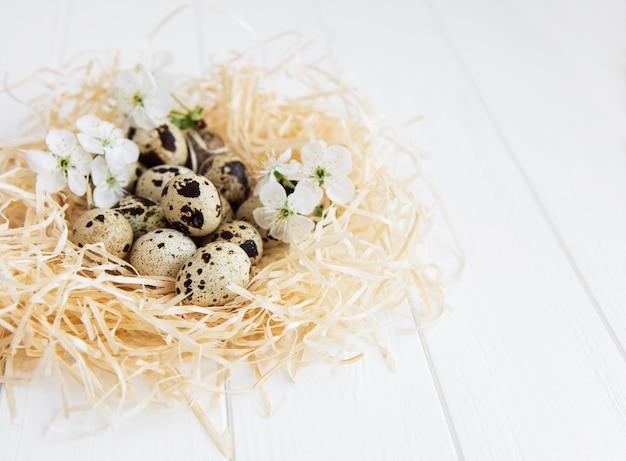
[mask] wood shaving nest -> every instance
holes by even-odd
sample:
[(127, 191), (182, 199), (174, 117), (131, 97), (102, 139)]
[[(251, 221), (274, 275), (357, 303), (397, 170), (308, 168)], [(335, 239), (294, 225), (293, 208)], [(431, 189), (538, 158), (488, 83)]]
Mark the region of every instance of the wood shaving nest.
[[(252, 380), (238, 391), (259, 387), (272, 373), (282, 369), (294, 375), (299, 368), (323, 361), (341, 363), (361, 357), (363, 344), (379, 344), (379, 330), (388, 326), (389, 312), (394, 317), (413, 317), (418, 325), (439, 317), (445, 306), (437, 266), (424, 258), (426, 223), (432, 211), (422, 204), (412, 189), (422, 179), (417, 152), (377, 124), (367, 103), (358, 92), (319, 68), (291, 58), (270, 69), (256, 66), (243, 56), (212, 67), (204, 77), (185, 79), (175, 94), (189, 106), (202, 104), (207, 125), (224, 138), (229, 147), (255, 171), (266, 154), (292, 147), (297, 158), (299, 148), (317, 137), (347, 147), (354, 157), (352, 177), (358, 192), (347, 206), (333, 206), (311, 236), (296, 244), (269, 248), (248, 287), (236, 289), (239, 296), (223, 307), (207, 308), (184, 304), (173, 293), (173, 279), (139, 276), (129, 264), (108, 254), (100, 244), (79, 248), (68, 240), (68, 225), (88, 207), (85, 199), (62, 193), (50, 195), (35, 188), (35, 176), (25, 163), (24, 149), (45, 147), (42, 134), (5, 144), (0, 155), (0, 368), (12, 407), (10, 387), (40, 373), (74, 377), (95, 407), (121, 408), (120, 402), (140, 405), (185, 403), (192, 406), (198, 392), (224, 393), (224, 381), (238, 369), (253, 369)], [(42, 127), (74, 129), (75, 119), (89, 113), (117, 123), (109, 92), (119, 67), (116, 55), (69, 67), (62, 72), (42, 71), (29, 80), (45, 87), (45, 94), (28, 103)], [(403, 181), (389, 174), (383, 164), (391, 158), (406, 155), (415, 169)], [(283, 95), (273, 89), (281, 79), (299, 88), (295, 95)]]

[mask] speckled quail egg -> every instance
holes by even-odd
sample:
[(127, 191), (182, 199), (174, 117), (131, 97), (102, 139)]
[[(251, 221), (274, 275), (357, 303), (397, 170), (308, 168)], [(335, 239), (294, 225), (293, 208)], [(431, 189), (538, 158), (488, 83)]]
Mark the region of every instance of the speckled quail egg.
[(133, 230), (134, 239), (138, 238), (142, 235), (153, 230), (168, 227), (168, 222), (165, 217), (160, 203), (145, 197), (132, 195), (122, 198), (113, 208), (125, 217), (129, 222)]
[(192, 170), (183, 166), (173, 165), (160, 165), (151, 168), (144, 172), (139, 178), (137, 182), (135, 193), (137, 195), (149, 198), (155, 201), (160, 202), (163, 189), (169, 180), (176, 176), (184, 174), (192, 173)]
[(133, 230), (128, 220), (118, 212), (112, 209), (103, 209), (96, 208), (87, 211), (76, 220), (73, 226), (70, 236), (71, 241), (80, 247), (89, 244), (102, 242), (108, 252), (120, 258), (125, 258), (130, 250), (133, 243)]
[(192, 173), (173, 177), (166, 185), (162, 192), (161, 205), (165, 215), (171, 226), (187, 235), (196, 236), (205, 236), (212, 232), (219, 226), (222, 217), (221, 210), (221, 202), (215, 186), (207, 178)]
[(222, 138), (217, 134), (205, 128), (200, 129), (189, 130), (184, 133), (189, 147), (189, 159), (186, 166), (196, 171), (201, 164), (210, 156), (227, 152), (228, 150)]
[(249, 257), (252, 265), (257, 264), (261, 259), (263, 251), (263, 242), (259, 233), (253, 225), (247, 222), (235, 220), (236, 221), (225, 222), (221, 224), (214, 232), (203, 238), (201, 244), (205, 245), (211, 242), (220, 241), (224, 241), (234, 243), (242, 248)]
[(220, 241), (211, 243), (196, 250), (193, 254), (182, 266), (177, 275), (175, 285), (177, 294), (183, 293), (189, 296), (183, 302), (203, 306), (212, 306), (223, 305), (236, 297), (235, 293), (228, 289), (230, 283), (243, 287), (249, 283), (251, 266), (248, 255), (237, 245), (233, 243)]
[(226, 153), (211, 155), (199, 168), (198, 173), (206, 177), (213, 182), (218, 190), (230, 203), (234, 209), (237, 209), (248, 197), (250, 191), (249, 176), (246, 166), (238, 157), (231, 153)]
[(269, 236), (268, 230), (261, 228), (256, 222), (253, 215), (253, 211), (257, 208), (262, 207), (263, 205), (258, 196), (251, 196), (240, 206), (235, 214), (235, 219), (247, 222), (253, 225), (259, 233), (266, 248), (281, 242)]
[(138, 128), (131, 128), (127, 137), (137, 144), (139, 151), (139, 162), (149, 168), (157, 165), (166, 164), (183, 165), (187, 162), (188, 156), (188, 150), (184, 135), (180, 128), (168, 121), (151, 130), (145, 130)]
[(184, 261), (188, 259), (196, 250), (196, 246), (191, 238), (173, 229), (158, 229), (153, 230), (138, 238), (133, 245), (129, 257), (130, 262), (141, 275), (176, 277)]

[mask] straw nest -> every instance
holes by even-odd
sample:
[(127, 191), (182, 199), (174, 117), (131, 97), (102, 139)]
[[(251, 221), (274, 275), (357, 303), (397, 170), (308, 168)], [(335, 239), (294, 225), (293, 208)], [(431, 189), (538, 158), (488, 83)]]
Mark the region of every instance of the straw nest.
[[(299, 368), (322, 361), (349, 362), (363, 355), (359, 344), (376, 343), (377, 332), (387, 314), (416, 318), (416, 324), (439, 316), (444, 302), (435, 265), (424, 260), (424, 223), (430, 213), (411, 190), (421, 176), (417, 154), (380, 127), (360, 94), (321, 69), (292, 60), (270, 69), (257, 66), (243, 57), (212, 66), (205, 76), (180, 81), (175, 94), (190, 105), (205, 105), (204, 117), (208, 127), (223, 137), (231, 151), (241, 157), (252, 171), (258, 168), (264, 155), (291, 147), (297, 159), (299, 148), (317, 137), (346, 147), (354, 157), (351, 177), (358, 190), (349, 205), (331, 207), (312, 235), (296, 244), (277, 246), (267, 251), (248, 287), (239, 289), (236, 300), (214, 309), (182, 304), (173, 293), (173, 279), (139, 276), (131, 265), (108, 254), (100, 243), (79, 248), (68, 240), (68, 225), (89, 206), (85, 199), (62, 193), (50, 195), (35, 188), (35, 174), (26, 166), (24, 149), (45, 148), (43, 137), (6, 144), (0, 152), (0, 368), (10, 398), (10, 386), (40, 372), (74, 377), (95, 405), (189, 402), (200, 392), (224, 393), (224, 380), (243, 365), (255, 372), (247, 388), (259, 387), (277, 369), (295, 373)], [(48, 90), (31, 103), (32, 112), (43, 127), (73, 129), (76, 118), (89, 113), (114, 121), (109, 91), (118, 71), (117, 58), (87, 62), (49, 78), (38, 76)], [(389, 174), (383, 166), (389, 158), (404, 154), (414, 169), (402, 180)], [(295, 89), (289, 96), (276, 90), (278, 80), (289, 81)]]

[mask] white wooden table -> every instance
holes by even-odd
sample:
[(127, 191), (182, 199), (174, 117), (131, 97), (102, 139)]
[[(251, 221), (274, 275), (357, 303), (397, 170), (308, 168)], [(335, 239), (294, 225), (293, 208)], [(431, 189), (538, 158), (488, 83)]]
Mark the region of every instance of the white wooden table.
[[(232, 49), (242, 49), (288, 29), (318, 40), (313, 48), (321, 55), (332, 49), (334, 70), (360, 88), (393, 126), (420, 115), (424, 119), (403, 131), (403, 136), (431, 153), (425, 167), (440, 193), (466, 253), (467, 267), (460, 282), (446, 291), (455, 310), (422, 334), (400, 334), (389, 339), (395, 372), (375, 350), (354, 364), (334, 368), (323, 365), (306, 370), (294, 384), (278, 376), (266, 386), (274, 411), (268, 418), (258, 393), (231, 396), (210, 413), (218, 431), (232, 440), (232, 460), (626, 460), (626, 3), (622, 0), (435, 0), (339, 1), (236, 0), (229, 2), (206, 1), (193, 4), (162, 28), (150, 46), (176, 50), (176, 69), (194, 74)], [(189, 412), (141, 413), (112, 430), (77, 436), (76, 426), (87, 430), (99, 424), (91, 414), (47, 428), (61, 404), (50, 382), (40, 381), (17, 389), (18, 417), (10, 419), (4, 390), (0, 391), (0, 460), (224, 460), (224, 456)], [(0, 0), (0, 69), (11, 83), (43, 66), (55, 68), (82, 50), (121, 49), (123, 61), (130, 63), (154, 26), (182, 3), (164, 0), (144, 1)], [(0, 94), (0, 140), (17, 137), (22, 107)], [(233, 17), (246, 22), (252, 30), (243, 29)]]

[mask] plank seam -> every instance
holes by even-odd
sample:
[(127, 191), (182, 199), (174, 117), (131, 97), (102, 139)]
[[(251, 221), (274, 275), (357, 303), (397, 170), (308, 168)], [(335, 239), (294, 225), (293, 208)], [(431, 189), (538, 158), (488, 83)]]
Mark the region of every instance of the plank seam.
[(229, 375), (224, 384), (225, 394), (226, 412), (228, 429), (230, 438), (231, 448), (232, 448), (231, 457), (229, 461), (236, 461), (236, 450), (235, 435), (234, 416), (232, 402), (232, 396), (230, 392)]
[(540, 214), (553, 236), (561, 252), (566, 259), (575, 276), (593, 307), (596, 314), (622, 359), (626, 364), (626, 349), (609, 320), (601, 305), (562, 236), (524, 168), (521, 163), (518, 156), (504, 134), (473, 76), (451, 37), (443, 21), (434, 7), (429, 0), (424, 0), (431, 12), (451, 51), (469, 82), (472, 89), (489, 122), (492, 126), (497, 136), (521, 177), (523, 182)]
[(59, 27), (59, 35), (57, 36), (57, 40), (55, 52), (55, 64), (57, 68), (61, 68), (65, 57), (71, 21), (72, 11), (74, 7), (74, 0), (66, 0), (64, 3), (63, 11), (60, 16), (61, 23), (61, 27)]
[(443, 390), (440, 379), (438, 374), (426, 339), (423, 331), (419, 330), (418, 334), (422, 349), (425, 358), (431, 375), (431, 379), (433, 383), (446, 424), (458, 461), (465, 461), (465, 459), (459, 437)]

